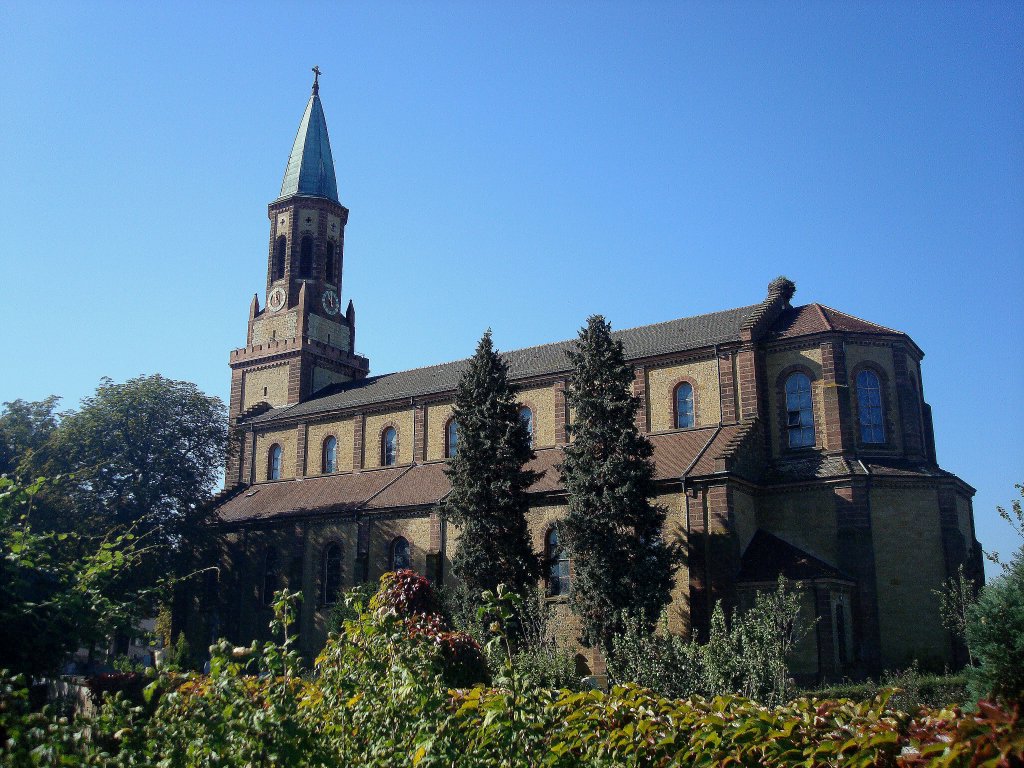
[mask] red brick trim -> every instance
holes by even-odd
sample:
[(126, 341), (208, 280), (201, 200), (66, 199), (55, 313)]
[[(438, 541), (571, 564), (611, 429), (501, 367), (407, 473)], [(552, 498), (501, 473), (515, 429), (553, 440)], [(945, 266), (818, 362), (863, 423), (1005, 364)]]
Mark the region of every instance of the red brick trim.
[(638, 401), (638, 405), (635, 422), (638, 430), (642, 433), (649, 433), (651, 429), (650, 420), (648, 414), (649, 406), (647, 390), (647, 372), (645, 367), (637, 365), (634, 369), (633, 394)]
[[(699, 397), (698, 388), (696, 380), (688, 376), (681, 376), (674, 381), (671, 388), (671, 401), (670, 405), (672, 416), (672, 429), (693, 429), (698, 427), (699, 423)], [(679, 387), (684, 384), (689, 384), (691, 388), (693, 404), (693, 424), (689, 427), (678, 427), (678, 401), (677, 396)]]
[(423, 403), (417, 402), (413, 408), (413, 419), (414, 423), (413, 427), (415, 438), (413, 446), (413, 462), (418, 463), (426, 460), (427, 444), (428, 444), (427, 435), (428, 422), (426, 412), (426, 407)]
[(353, 414), (353, 471), (358, 471), (364, 468), (364, 447), (365, 421), (365, 415), (361, 412), (357, 412)]
[(565, 445), (567, 442), (567, 433), (566, 426), (568, 419), (567, 381), (563, 379), (554, 382), (553, 386), (554, 392), (555, 441), (556, 445)]
[[(775, 382), (777, 406), (776, 411), (776, 416), (779, 427), (779, 443), (780, 455), (797, 455), (811, 451), (820, 450), (824, 444), (824, 436), (823, 429), (824, 425), (820, 425), (816, 406), (821, 405), (820, 398), (820, 390), (816, 398), (815, 388), (814, 384), (820, 380), (808, 366), (798, 363), (787, 367), (780, 372)], [(811, 384), (812, 416), (814, 421), (815, 443), (812, 447), (789, 448), (787, 408), (785, 384), (790, 375), (797, 372), (805, 373)]]
[(822, 388), (821, 393), (824, 422), (824, 447), (830, 451), (844, 452), (853, 446), (852, 423), (850, 416), (850, 403), (845, 351), (842, 341), (837, 338), (830, 338), (821, 342), (820, 347), (822, 362)]
[(304, 477), (307, 473), (307, 465), (306, 424), (300, 422), (296, 427), (296, 449), (295, 472), (295, 477)]
[(900, 410), (903, 450), (908, 458), (925, 458), (926, 454), (923, 436), (922, 394), (916, 381), (916, 377), (907, 367), (904, 347), (894, 345), (892, 349), (896, 389)]
[(736, 357), (736, 382), (739, 387), (739, 412), (741, 421), (754, 420), (760, 416), (759, 391), (757, 380), (755, 358), (755, 351), (753, 347), (741, 348)]

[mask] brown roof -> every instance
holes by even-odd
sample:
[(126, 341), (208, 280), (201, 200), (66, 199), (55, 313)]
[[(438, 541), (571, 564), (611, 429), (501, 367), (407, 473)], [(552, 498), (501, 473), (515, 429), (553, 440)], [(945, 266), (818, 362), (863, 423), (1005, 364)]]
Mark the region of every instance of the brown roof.
[[(311, 399), (289, 406), (274, 408), (253, 417), (251, 421), (260, 423), (299, 416), (305, 416), (413, 397), (438, 394), (454, 390), (471, 361), (467, 359), (375, 376), (332, 385), (316, 393)], [(626, 359), (631, 360), (706, 347), (739, 340), (741, 327), (751, 312), (761, 305), (753, 305), (612, 332), (613, 337), (622, 341)], [(571, 367), (566, 353), (574, 347), (573, 339), (559, 342), (503, 352), (501, 356), (509, 366), (509, 377), (514, 381), (565, 372)]]
[[(446, 462), (432, 462), (410, 466), (342, 473), (298, 479), (258, 483), (233, 496), (217, 508), (218, 518), (225, 523), (256, 521), (286, 516), (360, 510), (377, 510), (429, 506), (439, 502), (451, 489), (444, 471)], [(656, 470), (655, 480), (677, 479), (701, 456), (692, 474), (714, 471), (713, 455), (727, 444), (736, 427), (717, 428), (712, 427), (654, 435), (651, 439)], [(562, 461), (563, 451), (558, 447), (538, 450), (528, 468), (540, 474), (529, 490), (532, 494), (559, 491), (562, 487), (557, 466)]]
[(784, 339), (824, 332), (833, 332), (906, 335), (903, 332), (875, 324), (817, 303), (785, 309), (772, 326), (771, 338)]
[(269, 482), (255, 484), (234, 496), (219, 507), (217, 513), (222, 522), (235, 522), (265, 519), (282, 515), (352, 510), (360, 507), (369, 499), (408, 471), (409, 467), (402, 467)]

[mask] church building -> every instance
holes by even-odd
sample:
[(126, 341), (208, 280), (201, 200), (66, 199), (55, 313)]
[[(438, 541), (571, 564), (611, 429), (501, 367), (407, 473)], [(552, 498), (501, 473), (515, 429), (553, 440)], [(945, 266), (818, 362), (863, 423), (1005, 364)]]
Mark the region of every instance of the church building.
[[(794, 673), (819, 679), (870, 674), (909, 663), (954, 664), (964, 652), (941, 624), (935, 590), (962, 565), (978, 580), (983, 572), (972, 512), (973, 488), (937, 464), (930, 408), (924, 398), (920, 347), (905, 333), (817, 303), (794, 304), (795, 283), (779, 276), (746, 305), (616, 332), (634, 372), (633, 391), (640, 403), (637, 427), (652, 441), (659, 503), (668, 510), (664, 536), (683, 545), (686, 557), (675, 575), (669, 611), (670, 628), (681, 633), (705, 632), (715, 601), (740, 605), (758, 589), (773, 588), (780, 574), (800, 588), (807, 618), (817, 619), (801, 646)], [(458, 432), (451, 418), (454, 390), (469, 360), (371, 376), (369, 360), (355, 352), (356, 316), (353, 301), (342, 302), (347, 208), (341, 205), (324, 111), (315, 81), (285, 169), (280, 194), (267, 207), (270, 224), (265, 291), (251, 302), (244, 346), (230, 353), (233, 451), (215, 513), (225, 544), (222, 575), (190, 613), (194, 628), (244, 642), (266, 634), (272, 594), (283, 586), (301, 591), (300, 644), (312, 656), (325, 641), (327, 617), (345, 589), (405, 566), (447, 585), (460, 532), (440, 518), (436, 506), (449, 492), (445, 461), (457, 450)], [(529, 520), (535, 549), (548, 558), (544, 591), (568, 643), (576, 642), (575, 624), (567, 602), (574, 566), (558, 542), (558, 523), (568, 511), (558, 471), (571, 415), (566, 403), (569, 340), (504, 353), (535, 451)], [(583, 653), (580, 668), (600, 661)]]

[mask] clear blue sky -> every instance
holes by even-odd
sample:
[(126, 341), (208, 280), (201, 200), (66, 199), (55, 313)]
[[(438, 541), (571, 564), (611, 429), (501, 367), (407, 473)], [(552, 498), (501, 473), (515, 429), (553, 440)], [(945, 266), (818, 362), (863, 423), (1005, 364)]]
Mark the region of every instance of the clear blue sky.
[(1024, 479), (1024, 313), (1021, 308), (1024, 258), (1024, 7), (1019, 3), (599, 3), (5, 3), (0, 13), (0, 207), (4, 357), (0, 401), (58, 394), (72, 407), (106, 375), (117, 380), (152, 372), (197, 382), (207, 393), (228, 396), (227, 351), (243, 344), (249, 299), (264, 286), (268, 230), (265, 205), (275, 197), (309, 89), (311, 65), (319, 65), (342, 202), (349, 207), (343, 299), (355, 298), (359, 347), (377, 373), (465, 357), (488, 325), (502, 349), (570, 338), (590, 313), (600, 312), (621, 328), (760, 301), (771, 278), (784, 273), (797, 282), (796, 304), (816, 301), (908, 332), (924, 350), (925, 395), (934, 408), (940, 463), (979, 489), (975, 502), (979, 536), (987, 549), (1015, 546), (994, 512)]

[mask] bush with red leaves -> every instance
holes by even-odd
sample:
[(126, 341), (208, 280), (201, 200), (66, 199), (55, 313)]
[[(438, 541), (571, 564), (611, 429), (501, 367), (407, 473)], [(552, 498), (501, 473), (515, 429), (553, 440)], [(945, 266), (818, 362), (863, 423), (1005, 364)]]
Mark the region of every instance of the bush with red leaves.
[(453, 687), (464, 687), (487, 680), (486, 663), (478, 643), (466, 633), (453, 630), (438, 610), (438, 601), (434, 590), (429, 580), (409, 568), (384, 574), (381, 578), (379, 589), (371, 601), (373, 611), (389, 613), (403, 620), (411, 637), (423, 639), (435, 647), (440, 653), (446, 682)]

